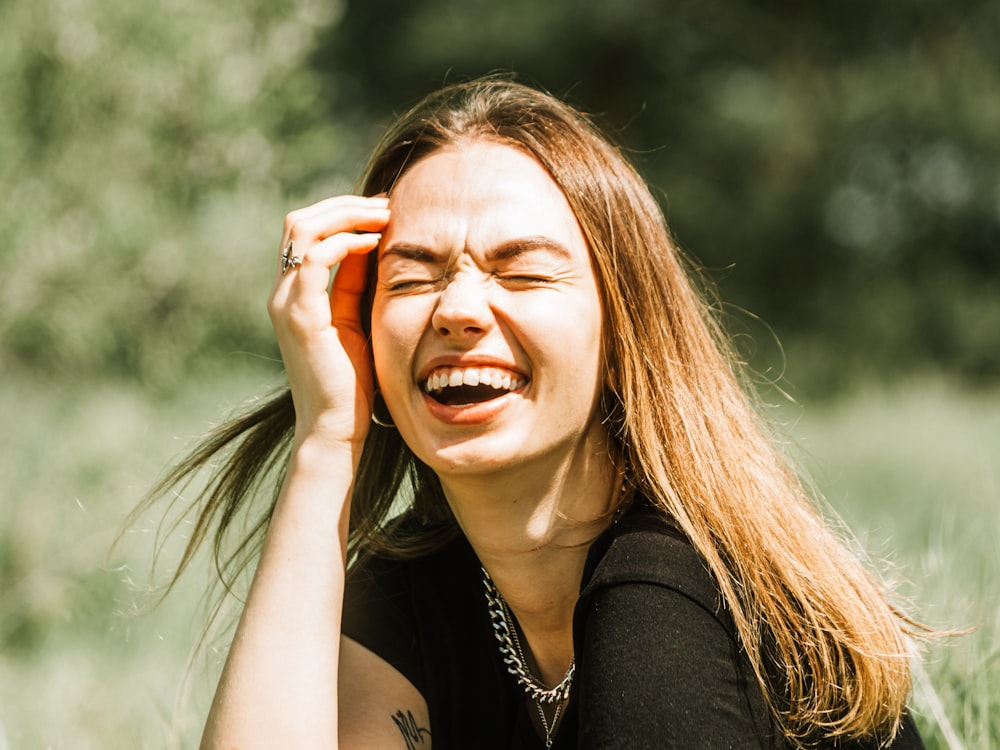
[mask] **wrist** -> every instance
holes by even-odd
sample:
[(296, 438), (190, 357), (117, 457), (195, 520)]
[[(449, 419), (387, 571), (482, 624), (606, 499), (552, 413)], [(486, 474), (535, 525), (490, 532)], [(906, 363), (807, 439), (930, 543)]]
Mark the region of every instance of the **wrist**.
[(345, 541), (349, 523), (349, 506), (361, 454), (361, 446), (331, 438), (323, 434), (310, 433), (301, 436), (297, 434), (293, 442), (289, 462), (276, 512), (281, 515), (309, 519), (308, 525), (330, 529), (330, 524), (336, 525)]
[(291, 457), (298, 463), (308, 465), (314, 464), (327, 466), (352, 464), (356, 466), (359, 461), (364, 444), (365, 438), (344, 437), (336, 432), (317, 429), (302, 429), (296, 427), (291, 448)]

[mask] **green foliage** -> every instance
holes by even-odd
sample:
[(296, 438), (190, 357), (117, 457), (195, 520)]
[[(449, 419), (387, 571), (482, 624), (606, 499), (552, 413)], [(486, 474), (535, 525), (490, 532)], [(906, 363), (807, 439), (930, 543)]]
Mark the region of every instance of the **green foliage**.
[[(618, 135), (659, 191), (681, 244), (711, 269), (726, 301), (763, 317), (789, 347), (792, 377), (812, 390), (833, 391), (867, 370), (890, 374), (929, 364), (984, 381), (1000, 374), (1000, 187), (994, 166), (1000, 158), (1000, 64), (995, 51), (1000, 19), (997, 3), (898, 0), (836, 4), (656, 2), (652, 0), (511, 2), (263, 0), (120, 2), (112, 0), (8, 0), (0, 6), (0, 232), (0, 254), (8, 271), (0, 280), (0, 368), (7, 372), (112, 374), (167, 388), (211, 360), (237, 352), (275, 354), (262, 304), (272, 272), (281, 217), (288, 208), (350, 187), (381, 121), (438, 84), (498, 69), (516, 71), (591, 110)], [(758, 352), (753, 363), (764, 369), (780, 365)]]
[(331, 5), (317, 0), (129, 3), (92, 0), (8, 0), (0, 11), (0, 187), (6, 199), (0, 205), (0, 252), (8, 272), (0, 280), (0, 367), (60, 375), (101, 372), (139, 378), (156, 386), (170, 385), (207, 353), (215, 357), (240, 349), (272, 353), (263, 307), (283, 212), (306, 194), (330, 190), (345, 142), (317, 106), (317, 82), (301, 68), (319, 27), (332, 21)]

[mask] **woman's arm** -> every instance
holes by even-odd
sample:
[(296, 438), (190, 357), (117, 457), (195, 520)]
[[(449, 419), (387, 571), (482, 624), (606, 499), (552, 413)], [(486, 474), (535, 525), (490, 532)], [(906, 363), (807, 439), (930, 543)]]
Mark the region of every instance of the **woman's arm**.
[(202, 748), (310, 747), (337, 748), (337, 685), (341, 607), (343, 598), (345, 533), (353, 473), (353, 458), (306, 439), (293, 454), (285, 487), (276, 507), (254, 579), (217, 691), (202, 741)]
[[(338, 727), (354, 727), (353, 717), (395, 713), (400, 691), (426, 728), (426, 709), (418, 695), (406, 694), (407, 680), (389, 666), (380, 670), (353, 655), (341, 665), (341, 623), (350, 501), (355, 473), (369, 425), (373, 389), (367, 344), (360, 322), (360, 304), (365, 282), (365, 255), (376, 247), (389, 216), (386, 199), (342, 196), (290, 213), (280, 247), (302, 264), (278, 268), (268, 305), (289, 379), (296, 415), (295, 437), (285, 480), (272, 516), (253, 583), (219, 683), (202, 740), (202, 748), (338, 748)], [(386, 731), (370, 736), (373, 746), (407, 748), (406, 736)], [(365, 692), (345, 691), (347, 705), (340, 703), (338, 676), (347, 684), (367, 687)], [(327, 292), (331, 270), (339, 264), (331, 293)]]
[[(306, 444), (290, 464), (284, 504), (279, 504), (211, 711), (202, 744), (204, 748), (226, 747), (369, 748), (431, 749), (427, 706), (421, 694), (393, 666), (349, 639), (339, 639), (344, 582), (343, 531), (347, 523), (347, 502), (337, 503), (329, 490), (353, 470), (349, 462)], [(303, 500), (293, 507), (288, 498)]]
[(430, 750), (432, 745), (427, 705), (422, 695), (399, 671), (377, 655), (352, 639), (344, 637), (341, 643), (340, 668), (340, 743), (343, 748), (405, 748), (409, 750)]

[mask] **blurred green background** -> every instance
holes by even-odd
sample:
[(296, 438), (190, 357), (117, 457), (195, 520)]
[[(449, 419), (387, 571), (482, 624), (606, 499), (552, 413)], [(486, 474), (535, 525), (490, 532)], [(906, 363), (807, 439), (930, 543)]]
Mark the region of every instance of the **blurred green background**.
[[(281, 377), (264, 306), (286, 210), (349, 189), (390, 115), (438, 85), (495, 70), (514, 71), (591, 112), (627, 149), (662, 201), (679, 244), (706, 268), (726, 304), (721, 312), (772, 399), (791, 446), (876, 560), (888, 559), (920, 616), (939, 626), (978, 626), (971, 636), (931, 644), (913, 701), (930, 747), (1000, 748), (1000, 552), (1000, 386), (1000, 2), (899, 0), (827, 4), (737, 0), (731, 2), (402, 0), (158, 0), (3, 0), (0, 5), (0, 416), (0, 748), (183, 747), (194, 746), (225, 640), (211, 642), (186, 669), (203, 617), (198, 601), (209, 572), (196, 570), (178, 593), (150, 614), (134, 616), (148, 597), (156, 513), (140, 521), (109, 560), (104, 556), (127, 512), (189, 439)], [(152, 580), (162, 580), (172, 564), (169, 546)]]

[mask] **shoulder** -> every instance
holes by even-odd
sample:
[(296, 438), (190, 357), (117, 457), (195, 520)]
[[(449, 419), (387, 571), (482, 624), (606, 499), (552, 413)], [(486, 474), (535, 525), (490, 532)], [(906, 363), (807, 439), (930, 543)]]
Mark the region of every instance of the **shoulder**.
[(608, 587), (632, 584), (644, 584), (669, 590), (686, 597), (713, 613), (721, 612), (723, 606), (719, 590), (707, 566), (686, 537), (659, 512), (641, 500), (593, 544), (584, 574), (581, 598), (585, 599)]
[(770, 748), (783, 746), (711, 573), (689, 541), (654, 509), (641, 507), (633, 509), (593, 545), (574, 621), (574, 641), (577, 654), (582, 747), (719, 747)]
[[(479, 569), (474, 553), (465, 538), (459, 534), (429, 549), (422, 549), (411, 542), (420, 539), (425, 526), (408, 514), (395, 521), (392, 542), (398, 544), (398, 552), (375, 547), (362, 550), (348, 568), (345, 595), (345, 610), (359, 609), (373, 611), (396, 608), (413, 608), (415, 603), (423, 611), (422, 603), (437, 602), (442, 604), (459, 590), (470, 585), (466, 579), (475, 581)], [(440, 529), (428, 528), (428, 536), (441, 536)]]
[(462, 608), (466, 592), (475, 586), (478, 568), (465, 538), (457, 538), (435, 550), (420, 554), (399, 555), (377, 550), (365, 550), (350, 566), (345, 587), (341, 633), (391, 664), (426, 696), (428, 689), (425, 653), (438, 644), (429, 642)]

